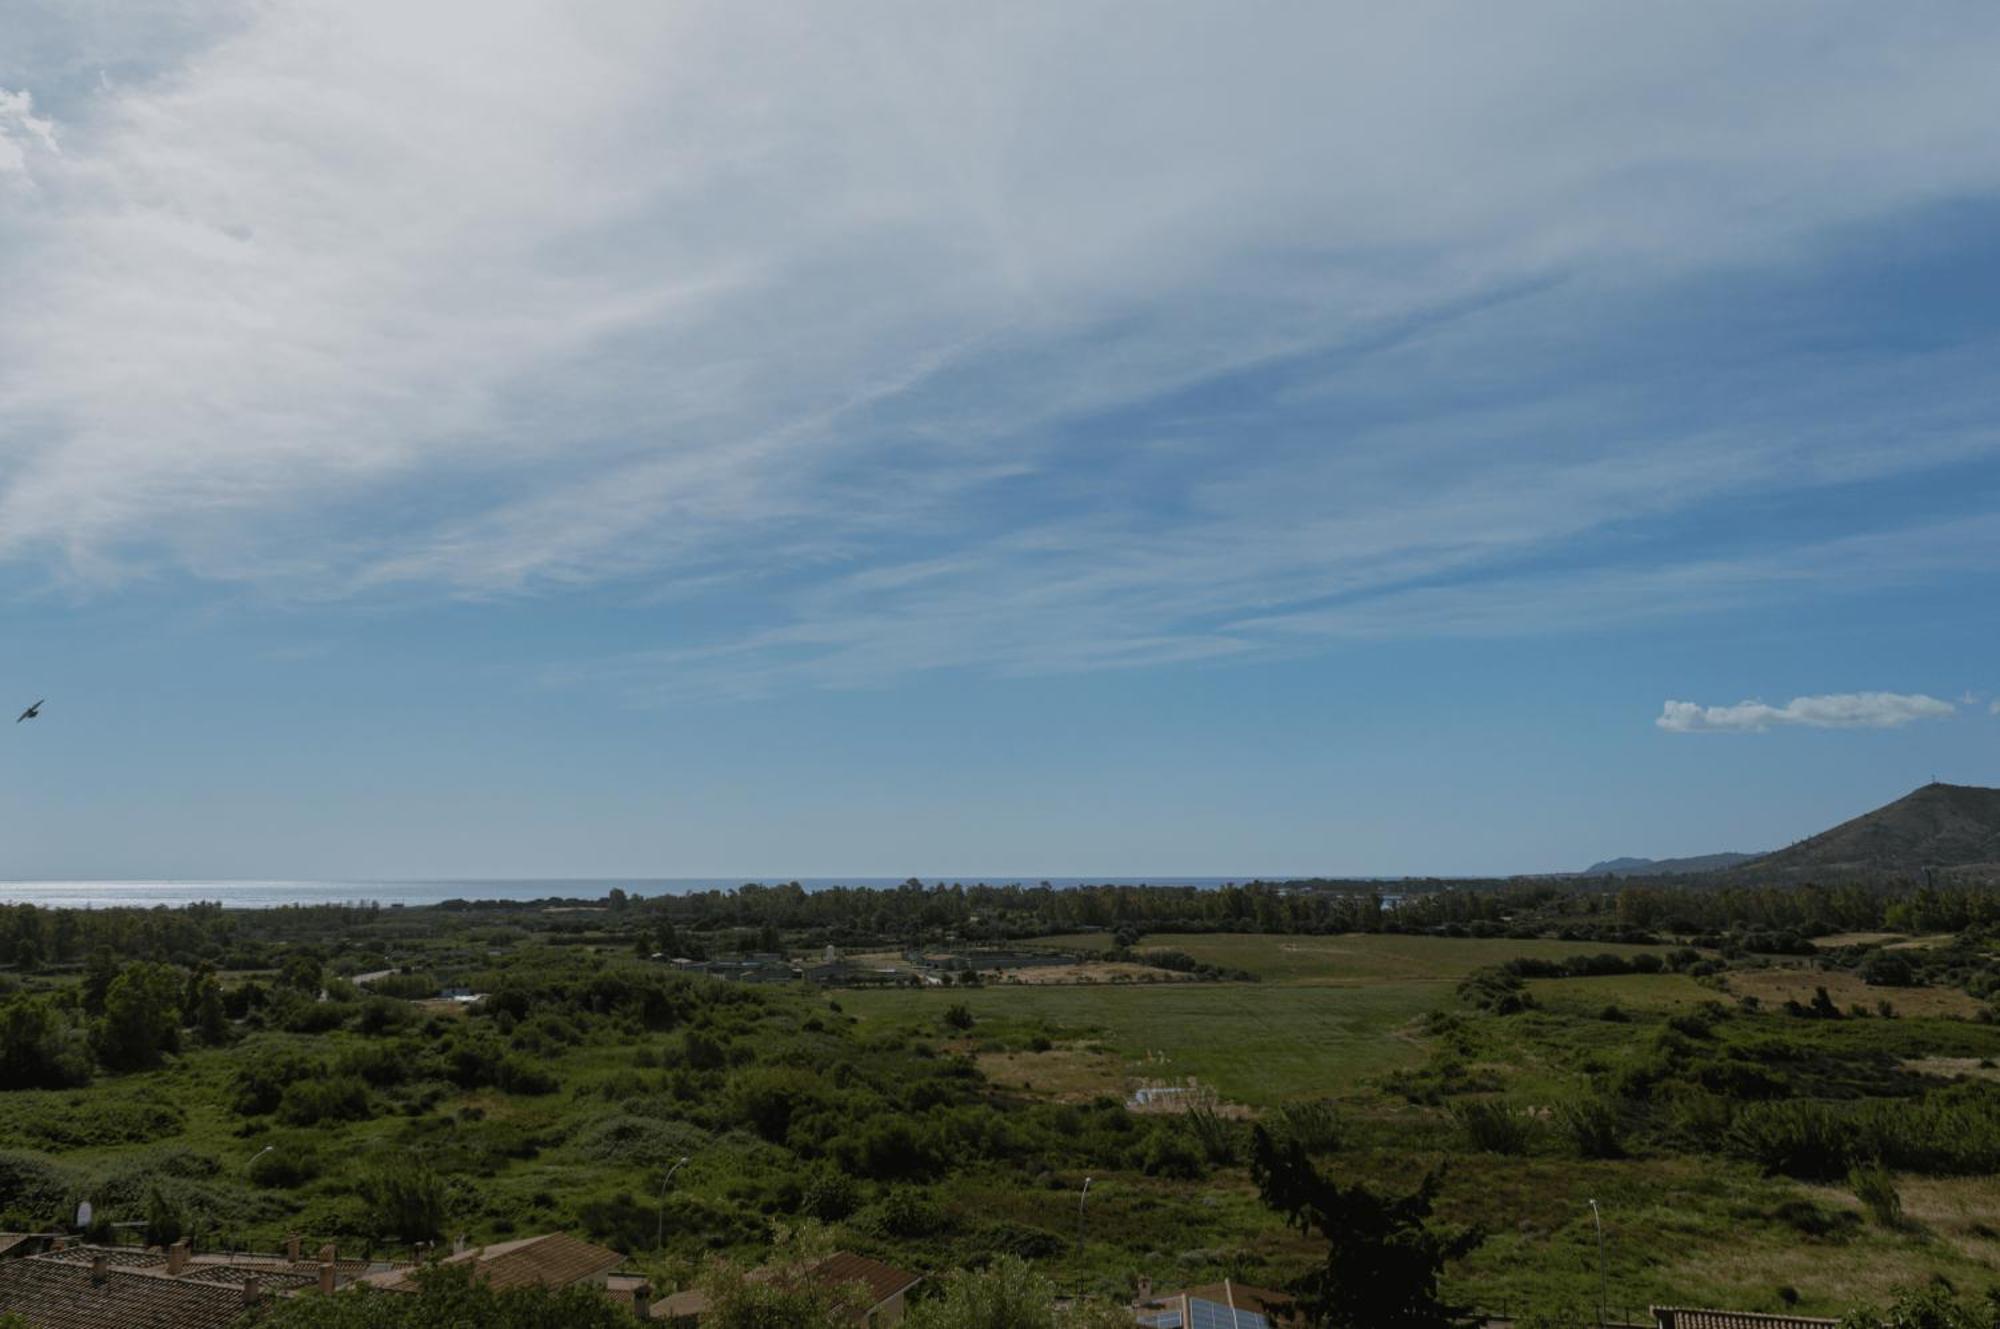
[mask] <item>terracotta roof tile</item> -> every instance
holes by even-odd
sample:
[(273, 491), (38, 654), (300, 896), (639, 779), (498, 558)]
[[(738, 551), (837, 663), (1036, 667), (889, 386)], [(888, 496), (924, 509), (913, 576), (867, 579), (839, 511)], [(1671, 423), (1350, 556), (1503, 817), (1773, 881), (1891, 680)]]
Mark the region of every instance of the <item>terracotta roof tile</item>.
[(1652, 1307), (1651, 1312), (1658, 1329), (1833, 1329), (1839, 1322), (1831, 1319), (1723, 1310), (1669, 1307)]
[(816, 1280), (828, 1285), (864, 1284), (868, 1289), (871, 1307), (878, 1305), (921, 1281), (921, 1277), (882, 1262), (847, 1252), (839, 1252), (811, 1268), (812, 1275)]
[(163, 1272), (114, 1266), (94, 1275), (89, 1265), (37, 1256), (0, 1262), (0, 1311), (20, 1315), (34, 1329), (225, 1329), (243, 1314), (245, 1307), (242, 1287), (166, 1276)]
[[(623, 1255), (564, 1233), (553, 1233), (475, 1248), (449, 1256), (442, 1263), (471, 1266), (475, 1277), (498, 1289), (535, 1284), (558, 1288), (607, 1274), (625, 1261)], [(415, 1291), (410, 1269), (400, 1269), (389, 1273), (368, 1275), (363, 1281), (388, 1290)]]

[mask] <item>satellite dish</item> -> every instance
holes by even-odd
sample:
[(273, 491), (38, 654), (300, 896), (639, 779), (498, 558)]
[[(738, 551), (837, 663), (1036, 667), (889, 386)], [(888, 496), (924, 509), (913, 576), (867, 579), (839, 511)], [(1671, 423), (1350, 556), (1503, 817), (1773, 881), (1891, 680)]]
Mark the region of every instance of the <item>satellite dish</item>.
[(80, 1202), (77, 1208), (75, 1225), (80, 1231), (90, 1228), (93, 1216), (93, 1208), (88, 1199)]

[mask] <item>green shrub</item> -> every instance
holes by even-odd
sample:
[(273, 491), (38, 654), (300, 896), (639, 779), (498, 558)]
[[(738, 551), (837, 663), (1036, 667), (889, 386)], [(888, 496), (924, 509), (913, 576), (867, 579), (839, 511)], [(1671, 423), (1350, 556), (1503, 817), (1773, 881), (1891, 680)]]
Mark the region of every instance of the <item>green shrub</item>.
[(377, 1166), (362, 1181), (359, 1192), (366, 1207), (371, 1231), (380, 1239), (405, 1243), (428, 1242), (442, 1240), (447, 1217), (447, 1192), (443, 1180), (418, 1158), (409, 1157)]
[(1730, 1151), (1770, 1171), (1806, 1180), (1831, 1181), (1846, 1175), (1857, 1139), (1853, 1123), (1843, 1114), (1826, 1104), (1808, 1100), (1749, 1104), (1736, 1115), (1725, 1140)]
[(1884, 949), (1878, 949), (1869, 955), (1860, 968), (1859, 975), (1864, 983), (1877, 986), (1908, 987), (1915, 981), (1915, 973), (1909, 960), (1901, 953)]
[(0, 1152), (0, 1214), (8, 1228), (34, 1230), (60, 1217), (67, 1217), (65, 1210), (73, 1188), (72, 1180), (62, 1167), (45, 1158), (21, 1152)]
[(634, 1323), (630, 1311), (586, 1284), (554, 1289), (534, 1285), (497, 1289), (474, 1278), (468, 1266), (439, 1266), (420, 1269), (414, 1276), (416, 1293), (349, 1290), (336, 1297), (306, 1296), (279, 1298), (255, 1322), (262, 1329), (433, 1329), (439, 1326), (477, 1326), (481, 1329), (626, 1329)]
[(1518, 1155), (1527, 1152), (1529, 1141), (1527, 1121), (1503, 1102), (1489, 1099), (1472, 1099), (1453, 1104), (1451, 1114), (1472, 1148), (1480, 1151), (1506, 1155)]
[(708, 1134), (687, 1123), (622, 1113), (595, 1121), (579, 1130), (571, 1141), (570, 1148), (581, 1158), (593, 1161), (626, 1164), (656, 1168), (670, 1165), (679, 1158), (695, 1154), (709, 1142)]
[(837, 1222), (853, 1214), (860, 1202), (859, 1188), (853, 1180), (836, 1168), (823, 1164), (812, 1170), (801, 1194), (799, 1212), (808, 1217), (827, 1222)]
[(335, 1075), (296, 1081), (284, 1090), (276, 1114), (280, 1121), (293, 1126), (309, 1126), (328, 1121), (356, 1121), (368, 1119), (373, 1113), (366, 1083), (355, 1075)]
[(932, 1237), (945, 1226), (945, 1214), (924, 1189), (899, 1185), (887, 1191), (880, 1200), (860, 1211), (856, 1222), (866, 1231), (888, 1238)]
[(494, 1072), (494, 1084), (504, 1092), (523, 1095), (545, 1095), (558, 1091), (562, 1085), (556, 1073), (544, 1064), (517, 1054), (509, 1054), (500, 1060)]
[(1177, 1128), (1162, 1127), (1154, 1130), (1142, 1155), (1141, 1166), (1145, 1174), (1181, 1180), (1197, 1180), (1206, 1174), (1206, 1159), (1200, 1147), (1187, 1132)]
[(1297, 1144), (1310, 1155), (1334, 1152), (1343, 1147), (1345, 1128), (1337, 1110), (1332, 1103), (1325, 1100), (1305, 1100), (1283, 1104), (1272, 1116), (1266, 1126), (1274, 1136)]
[(1243, 1143), (1243, 1131), (1238, 1123), (1223, 1116), (1210, 1106), (1199, 1104), (1190, 1109), (1185, 1118), (1188, 1130), (1211, 1163), (1221, 1166), (1230, 1165), (1238, 1161)]
[(324, 1065), (288, 1046), (267, 1041), (245, 1045), (232, 1057), (235, 1065), (231, 1086), (232, 1108), (240, 1116), (262, 1115), (276, 1111), (287, 1087), (297, 1081), (323, 1073)]
[(250, 1181), (258, 1187), (269, 1189), (294, 1189), (315, 1179), (321, 1174), (323, 1164), (318, 1152), (310, 1146), (300, 1142), (288, 1142), (256, 1155), (247, 1170)]
[(1855, 1167), (1849, 1172), (1848, 1183), (1857, 1197), (1879, 1225), (1888, 1228), (1899, 1228), (1902, 1224), (1902, 1203), (1890, 1172), (1877, 1162)]
[(69, 1088), (87, 1084), (91, 1077), (91, 1059), (87, 1035), (74, 1010), (46, 997), (17, 997), (0, 1006), (0, 1085), (7, 1089), (32, 1088)]
[(144, 1238), (145, 1244), (163, 1247), (177, 1243), (189, 1230), (185, 1210), (156, 1184), (150, 1189), (146, 1200)]
[(1617, 1101), (1603, 1095), (1591, 1094), (1558, 1104), (1554, 1114), (1555, 1125), (1583, 1158), (1608, 1159), (1623, 1156), (1623, 1117)]

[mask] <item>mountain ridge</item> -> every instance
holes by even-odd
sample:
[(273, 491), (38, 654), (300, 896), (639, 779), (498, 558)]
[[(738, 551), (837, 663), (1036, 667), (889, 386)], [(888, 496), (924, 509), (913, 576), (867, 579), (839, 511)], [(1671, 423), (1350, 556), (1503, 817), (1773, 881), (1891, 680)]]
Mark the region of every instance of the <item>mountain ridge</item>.
[(1743, 867), (1760, 872), (1797, 873), (1870, 873), (2000, 865), (2000, 788), (1931, 782), (1902, 797), (1789, 846), (1749, 861)]
[(1623, 857), (1606, 860), (1593, 864), (1578, 875), (1591, 876), (1633, 876), (1684, 875), (1726, 870), (1751, 861), (1762, 855), (1734, 852), (1718, 852), (1704, 855), (1657, 859), (1638, 857)]

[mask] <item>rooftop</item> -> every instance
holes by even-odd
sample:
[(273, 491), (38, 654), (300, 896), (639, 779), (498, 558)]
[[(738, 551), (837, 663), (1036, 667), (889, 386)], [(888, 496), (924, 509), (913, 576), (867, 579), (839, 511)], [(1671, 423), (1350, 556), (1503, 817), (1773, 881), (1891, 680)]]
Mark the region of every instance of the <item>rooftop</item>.
[(136, 1268), (113, 1265), (96, 1272), (86, 1263), (38, 1257), (0, 1261), (0, 1313), (18, 1314), (34, 1329), (226, 1329), (243, 1314), (247, 1298), (242, 1285), (167, 1275), (162, 1268)]
[[(497, 1289), (535, 1284), (559, 1287), (606, 1276), (625, 1261), (619, 1253), (559, 1232), (473, 1248), (445, 1258), (444, 1264), (472, 1266), (475, 1277)], [(415, 1291), (408, 1268), (389, 1272), (369, 1275), (364, 1281), (387, 1290)]]
[(1651, 1313), (1658, 1329), (1832, 1329), (1840, 1322), (1832, 1319), (1724, 1310), (1671, 1307), (1651, 1307)]

